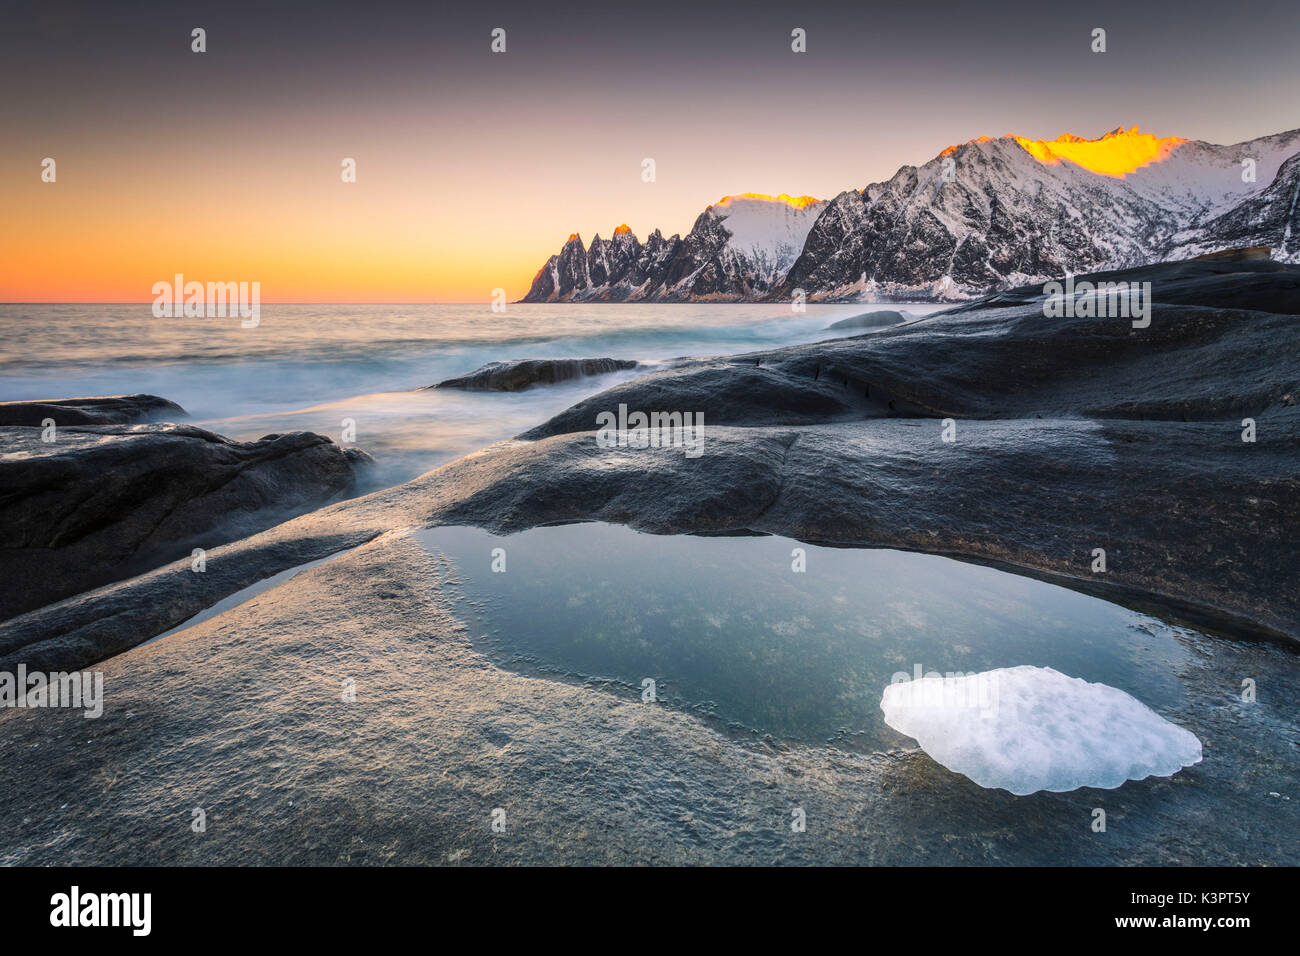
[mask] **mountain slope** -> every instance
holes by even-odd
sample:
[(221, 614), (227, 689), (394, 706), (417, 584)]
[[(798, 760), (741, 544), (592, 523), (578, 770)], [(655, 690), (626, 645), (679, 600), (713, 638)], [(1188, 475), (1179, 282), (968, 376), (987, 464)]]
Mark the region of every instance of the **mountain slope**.
[[(1288, 156), (1300, 149), (1300, 131), (1227, 147), (1185, 140), (1158, 140), (1135, 129), (1117, 130), (1089, 144), (1114, 147), (1112, 156), (1143, 164), (1109, 173), (1100, 159), (1090, 167), (1057, 153), (1057, 148), (1077, 141), (1071, 136), (1047, 143), (1014, 137), (978, 140), (948, 149), (920, 168), (904, 167), (890, 181), (836, 196), (815, 225), (799, 259), (769, 298), (787, 298), (802, 288), (811, 300), (912, 298), (959, 299), (1059, 275), (1141, 265), (1174, 257), (1197, 237), (1199, 251), (1228, 248), (1237, 241), (1228, 231), (1207, 224), (1240, 204), (1261, 196), (1271, 209), (1277, 200), (1265, 188)], [(1255, 158), (1259, 182), (1242, 182), (1240, 159)]]
[[(1134, 126), (1091, 140), (1067, 134), (1049, 141), (1013, 136), (985, 137), (948, 148), (922, 166), (904, 166), (888, 181), (844, 192), (830, 201), (752, 196), (727, 197), (701, 214), (687, 237), (664, 240), (657, 230), (643, 247), (623, 226), (612, 241), (596, 238), (587, 250), (576, 235), (540, 271), (524, 301), (692, 301), (787, 300), (802, 292), (811, 301), (967, 298), (1071, 273), (1123, 268), (1245, 246), (1269, 246), (1275, 259), (1299, 262), (1300, 129), (1227, 146), (1144, 133)], [(1242, 177), (1245, 159), (1254, 161), (1255, 178)]]
[(536, 276), (524, 302), (571, 301), (628, 301), (729, 300), (759, 297), (784, 277), (803, 248), (804, 241), (825, 202), (808, 197), (746, 195), (725, 197), (702, 212), (684, 240), (675, 235), (666, 241), (656, 229), (643, 246), (625, 225), (619, 226), (609, 241), (596, 236), (587, 249), (577, 234), (571, 235), (558, 255), (551, 257)]
[(1271, 184), (1259, 195), (1246, 199), (1200, 226), (1175, 235), (1168, 253), (1169, 258), (1184, 259), (1228, 248), (1270, 247), (1273, 260), (1300, 264), (1300, 153), (1284, 162)]

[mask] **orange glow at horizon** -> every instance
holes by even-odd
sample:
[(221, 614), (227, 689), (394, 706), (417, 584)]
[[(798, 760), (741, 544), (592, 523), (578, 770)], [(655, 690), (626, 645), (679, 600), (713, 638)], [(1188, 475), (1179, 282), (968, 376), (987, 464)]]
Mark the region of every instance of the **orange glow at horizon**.
[[(251, 120), (229, 147), (214, 152), (202, 138), (189, 137), (160, 154), (149, 137), (118, 129), (56, 136), (40, 149), (0, 155), (0, 200), (8, 227), (0, 232), (0, 302), (152, 302), (152, 285), (180, 273), (194, 282), (259, 281), (263, 303), (485, 302), (501, 287), (511, 302), (524, 296), (537, 272), (560, 247), (564, 225), (589, 228), (617, 209), (615, 235), (683, 234), (700, 212), (702, 195), (717, 195), (718, 168), (705, 160), (679, 159), (684, 171), (649, 190), (639, 177), (600, 157), (586, 157), (575, 174), (566, 134), (560, 134), (540, 153), (501, 151), (492, 136), (468, 137), (454, 152), (441, 153), (431, 135), (417, 130), (360, 157), (361, 178), (347, 185), (339, 179), (339, 158), (354, 152), (350, 141), (321, 146), (317, 116), (270, 128)], [(1073, 162), (1104, 175), (1121, 175), (1165, 156), (1185, 140), (1142, 134), (1135, 128), (1092, 140), (1063, 136), (1051, 141), (1015, 139), (1041, 163)], [(813, 196), (749, 192), (723, 196), (714, 206), (724, 208), (738, 200), (769, 202), (804, 211), (824, 201)], [(58, 182), (41, 182), (40, 157), (58, 156)], [(536, 182), (537, 191), (522, 197), (515, 183)], [(582, 176), (582, 189), (568, 184), (571, 175)], [(381, 141), (378, 132), (355, 139)]]
[(418, 159), (399, 164), (382, 155), (370, 157), (358, 184), (341, 183), (337, 158), (286, 150), (248, 160), (249, 152), (205, 153), (202, 147), (187, 147), (164, 160), (147, 155), (147, 146), (132, 144), (120, 150), (96, 143), (94, 149), (51, 148), (59, 160), (55, 183), (40, 180), (40, 150), (31, 157), (0, 156), (0, 200), (8, 227), (0, 232), (0, 302), (153, 302), (152, 285), (177, 273), (198, 282), (259, 281), (262, 303), (395, 303), (491, 301), (498, 287), (512, 300), (523, 296), (539, 264), (554, 251), (555, 236), (545, 227), (557, 217), (544, 207), (516, 211), (520, 229), (500, 228), (509, 193), (420, 189), (428, 168)]

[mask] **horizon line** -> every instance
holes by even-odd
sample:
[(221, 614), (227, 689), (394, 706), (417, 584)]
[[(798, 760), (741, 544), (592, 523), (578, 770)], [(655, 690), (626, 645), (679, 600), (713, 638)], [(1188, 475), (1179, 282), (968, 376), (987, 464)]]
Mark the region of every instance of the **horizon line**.
[[(582, 302), (566, 301), (544, 302), (525, 302), (521, 300), (511, 300), (508, 305), (749, 305), (788, 304), (788, 300), (777, 300), (770, 302), (742, 301), (724, 301), (705, 303), (686, 301), (651, 301), (647, 300), (629, 301)], [(490, 307), (493, 300), (469, 301), (442, 301), (420, 300), (386, 301), (296, 301), (262, 302), (260, 306), (277, 305), (481, 305)], [(0, 301), (0, 306), (23, 305), (153, 305), (153, 299), (136, 301), (60, 300), (28, 301)], [(221, 318), (221, 316), (205, 316), (193, 316), (192, 318)], [(835, 304), (811, 302), (807, 305)], [(165, 318), (177, 318), (172, 315)]]

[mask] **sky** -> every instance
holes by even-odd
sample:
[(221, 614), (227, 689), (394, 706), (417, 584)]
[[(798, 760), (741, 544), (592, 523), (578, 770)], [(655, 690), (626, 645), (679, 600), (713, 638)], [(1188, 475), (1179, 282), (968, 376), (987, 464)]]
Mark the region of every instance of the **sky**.
[[(830, 197), (880, 180), (978, 135), (1097, 136), (1121, 126), (1229, 144), (1300, 126), (1300, 34), (1293, 0), (1283, 2), (953, 3), (679, 2), (503, 3), (89, 2), (0, 0), (0, 301), (152, 301), (152, 284), (178, 273), (199, 281), (260, 281), (263, 302), (481, 302), (502, 287), (511, 301), (523, 295), (540, 266), (575, 231), (587, 242), (626, 222), (642, 240), (653, 229), (684, 234), (708, 203), (742, 192)], [(791, 29), (806, 30), (807, 53), (791, 52)], [(1095, 27), (1107, 30), (1107, 52), (1090, 50)], [(492, 53), (492, 29), (506, 29), (506, 52)], [(206, 53), (191, 52), (194, 27), (206, 30)], [(356, 160), (356, 183), (341, 181), (342, 159)], [(55, 159), (55, 182), (41, 181), (45, 157)], [(655, 182), (641, 178), (645, 158), (655, 160)]]

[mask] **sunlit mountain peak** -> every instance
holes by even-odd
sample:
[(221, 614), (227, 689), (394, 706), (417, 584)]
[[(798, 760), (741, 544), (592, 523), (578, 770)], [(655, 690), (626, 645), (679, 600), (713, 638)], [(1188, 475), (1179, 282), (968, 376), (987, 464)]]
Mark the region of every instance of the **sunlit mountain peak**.
[(741, 194), (724, 196), (714, 205), (726, 207), (736, 200), (753, 200), (778, 203), (783, 203), (797, 209), (803, 209), (822, 201), (809, 195), (793, 197), (785, 193), (775, 196), (756, 193), (743, 193)]
[(1052, 164), (1068, 161), (1100, 175), (1121, 177), (1151, 163), (1165, 160), (1176, 147), (1188, 141), (1180, 137), (1159, 138), (1149, 133), (1142, 133), (1136, 125), (1129, 129), (1118, 128), (1093, 141), (1067, 134), (1051, 141), (1031, 140), (1020, 137), (1014, 137), (1024, 149), (1041, 162)]
[[(1151, 163), (1162, 161), (1187, 139), (1179, 137), (1159, 138), (1153, 134), (1141, 132), (1138, 125), (1126, 129), (1121, 126), (1093, 140), (1066, 133), (1052, 140), (1031, 139), (1008, 133), (1003, 139), (1013, 140), (1038, 161), (1048, 165), (1056, 165), (1066, 161), (1100, 175), (1121, 177)], [(959, 146), (947, 147), (940, 155), (947, 156), (955, 152)], [(985, 136), (968, 142), (973, 143), (990, 142), (992, 138)]]

